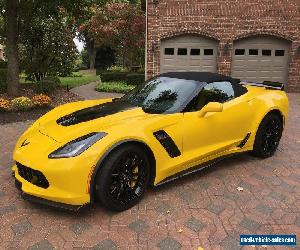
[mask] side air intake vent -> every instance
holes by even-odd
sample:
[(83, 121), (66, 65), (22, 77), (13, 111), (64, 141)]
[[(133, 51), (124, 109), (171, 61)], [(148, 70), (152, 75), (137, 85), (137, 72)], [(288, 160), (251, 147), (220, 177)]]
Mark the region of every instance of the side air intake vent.
[(247, 133), (246, 137), (244, 138), (242, 142), (238, 145), (239, 148), (243, 148), (247, 142), (250, 137), (251, 133), (249, 133), (251, 132)]
[(181, 154), (180, 150), (178, 148), (175, 143), (169, 135), (163, 130), (159, 130), (159, 131), (154, 132), (154, 135), (156, 139), (157, 139), (167, 152), (171, 158), (174, 158), (180, 156)]

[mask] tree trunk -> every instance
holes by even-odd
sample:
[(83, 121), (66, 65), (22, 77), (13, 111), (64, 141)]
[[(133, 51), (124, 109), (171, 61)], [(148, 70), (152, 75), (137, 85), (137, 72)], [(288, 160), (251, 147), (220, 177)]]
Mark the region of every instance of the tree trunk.
[(87, 49), (89, 58), (89, 67), (90, 69), (94, 69), (95, 67), (96, 51), (96, 49), (94, 47), (94, 40), (92, 39), (88, 39), (87, 45)]
[(15, 96), (18, 94), (19, 82), (19, 69), (18, 46), (17, 47), (18, 42), (18, 0), (6, 0), (6, 20), (7, 40), (6, 44), (7, 50), (8, 68), (7, 75), (7, 93), (10, 95)]
[(95, 48), (91, 51), (90, 60), (90, 69), (95, 69), (96, 54), (96, 49)]

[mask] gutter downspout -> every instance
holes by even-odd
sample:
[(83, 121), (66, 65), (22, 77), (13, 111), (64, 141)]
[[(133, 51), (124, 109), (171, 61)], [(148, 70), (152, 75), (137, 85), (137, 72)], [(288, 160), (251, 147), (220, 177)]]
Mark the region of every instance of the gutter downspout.
[(148, 65), (147, 61), (148, 57), (147, 53), (148, 49), (147, 50), (148, 46), (148, 0), (146, 0), (146, 27), (145, 42), (145, 81), (147, 81), (148, 77), (147, 71), (148, 67)]

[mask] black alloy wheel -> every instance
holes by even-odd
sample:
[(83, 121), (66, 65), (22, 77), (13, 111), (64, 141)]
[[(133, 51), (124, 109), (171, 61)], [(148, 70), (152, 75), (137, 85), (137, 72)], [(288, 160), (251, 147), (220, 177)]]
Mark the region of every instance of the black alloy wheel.
[(114, 151), (107, 157), (102, 166), (100, 166), (100, 170), (96, 177), (96, 183), (95, 192), (97, 197), (102, 203), (105, 206), (110, 210), (121, 211), (125, 210), (137, 204), (144, 194), (149, 181), (150, 173), (150, 163), (146, 154), (141, 148), (134, 144), (127, 144), (129, 145), (122, 146)]
[(136, 153), (130, 153), (124, 156), (115, 164), (117, 165), (112, 174), (112, 177), (110, 183), (110, 194), (115, 202), (120, 203), (124, 205), (134, 200), (139, 196), (140, 196), (144, 186), (145, 180), (145, 169), (143, 165), (143, 159)]
[(255, 140), (254, 144), (253, 153), (257, 156), (264, 158), (266, 158), (272, 156), (276, 151), (278, 147), (282, 134), (283, 127), (282, 120), (279, 116), (279, 115), (271, 113), (266, 116), (261, 123), (258, 129)]

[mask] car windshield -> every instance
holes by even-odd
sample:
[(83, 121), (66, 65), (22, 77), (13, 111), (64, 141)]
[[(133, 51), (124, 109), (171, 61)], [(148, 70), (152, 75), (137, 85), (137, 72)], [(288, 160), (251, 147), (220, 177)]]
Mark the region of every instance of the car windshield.
[(120, 101), (123, 101), (139, 107), (143, 108), (144, 112), (161, 114), (162, 113), (172, 113), (181, 112), (185, 106), (195, 95), (200, 86), (199, 82), (192, 80), (187, 80), (174, 78), (164, 77), (158, 77), (140, 85), (130, 92), (121, 98)]

